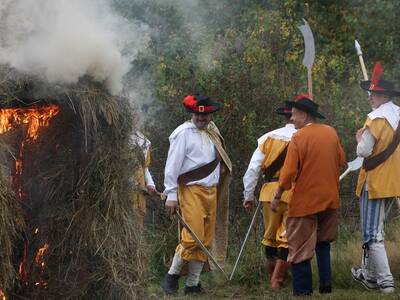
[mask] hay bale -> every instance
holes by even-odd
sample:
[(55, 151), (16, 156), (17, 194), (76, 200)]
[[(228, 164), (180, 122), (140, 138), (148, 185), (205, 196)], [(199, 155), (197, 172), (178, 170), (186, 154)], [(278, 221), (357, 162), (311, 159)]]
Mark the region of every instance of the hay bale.
[[(127, 100), (109, 95), (102, 86), (84, 78), (79, 84), (70, 87), (52, 86), (35, 78), (18, 74), (4, 67), (0, 73), (0, 95), (2, 107), (38, 107), (53, 104), (60, 106), (60, 111), (50, 122), (50, 127), (40, 129), (39, 136), (35, 142), (26, 143), (24, 150), (23, 172), (21, 181), (24, 194), (22, 201), (17, 201), (9, 183), (0, 192), (1, 207), (6, 209), (0, 211), (0, 241), (7, 241), (8, 250), (0, 253), (0, 263), (1, 267), (0, 286), (14, 297), (40, 298), (133, 299), (143, 295), (146, 277), (146, 258), (137, 215), (132, 203), (129, 179), (138, 167), (138, 152), (130, 148), (128, 141), (133, 128), (134, 113)], [(29, 242), (26, 267), (28, 273), (26, 283), (20, 280), (13, 284), (18, 263), (14, 262), (14, 272), (10, 272), (12, 266), (10, 248), (19, 246), (15, 241), (18, 232)], [(20, 232), (17, 223), (19, 210), (23, 212), (26, 221)], [(0, 134), (0, 140), (18, 139), (22, 135), (10, 132), (6, 137)], [(39, 251), (47, 243), (42, 259), (43, 267), (35, 261)], [(3, 173), (0, 177), (0, 189), (7, 181)], [(14, 162), (8, 154), (8, 167)], [(20, 149), (13, 149), (15, 156)], [(14, 148), (19, 144), (14, 140)]]

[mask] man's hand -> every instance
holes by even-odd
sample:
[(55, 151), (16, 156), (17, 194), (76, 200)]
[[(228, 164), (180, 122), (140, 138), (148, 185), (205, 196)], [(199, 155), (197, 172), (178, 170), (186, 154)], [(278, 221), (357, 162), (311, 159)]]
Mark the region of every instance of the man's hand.
[(148, 193), (151, 195), (154, 195), (156, 192), (156, 190), (154, 186), (152, 186), (148, 185), (146, 188)]
[(247, 211), (250, 211), (253, 207), (253, 202), (255, 201), (245, 200), (244, 199), (243, 206)]
[(280, 198), (278, 198), (274, 197), (274, 198), (270, 203), (270, 207), (273, 212), (277, 212), (277, 207), (280, 200)]
[(178, 202), (176, 201), (168, 201), (168, 199), (165, 203), (165, 207), (168, 214), (170, 215), (174, 215), (178, 209)]
[(361, 140), (362, 136), (362, 135), (366, 129), (366, 127), (365, 127), (358, 129), (356, 133), (356, 138), (358, 144)]
[(284, 192), (283, 188), (279, 186), (276, 191), (274, 195), (274, 197), (270, 204), (270, 207), (273, 212), (277, 212), (277, 208), (278, 204), (281, 199), (282, 193)]

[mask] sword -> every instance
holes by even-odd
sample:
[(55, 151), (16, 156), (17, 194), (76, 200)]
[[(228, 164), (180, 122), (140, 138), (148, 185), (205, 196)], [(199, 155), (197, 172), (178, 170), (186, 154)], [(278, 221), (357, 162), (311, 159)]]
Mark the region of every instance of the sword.
[(175, 214), (182, 225), (182, 226), (186, 228), (192, 237), (197, 243), (199, 245), (203, 252), (205, 252), (208, 257), (215, 266), (224, 274), (227, 279), (228, 277), (227, 275), (221, 266), (218, 263), (211, 253), (204, 245), (191, 228), (183, 219), (180, 213), (177, 210), (176, 214)]
[[(147, 191), (148, 190), (144, 188), (139, 186), (135, 186), (133, 190), (136, 192), (142, 193), (146, 195), (151, 197), (152, 195)], [(160, 192), (156, 190), (155, 189), (155, 194), (159, 197), (161, 201), (164, 201), (166, 199), (166, 195), (161, 192)]]
[(308, 23), (305, 19), (303, 19), (304, 23), (305, 24), (298, 27), (302, 34), (304, 39), (305, 48), (305, 52), (303, 60), (303, 64), (306, 68), (307, 66), (308, 76), (308, 92), (311, 96), (312, 98), (312, 67), (314, 62), (315, 56), (315, 44), (313, 34), (310, 27)]
[(261, 202), (259, 201), (255, 211), (249, 227), (247, 233), (243, 242), (241, 248), (240, 252), (237, 258), (233, 269), (231, 274), (229, 278), (229, 280), (232, 280), (233, 276), (238, 264), (240, 259), (246, 243), (249, 236), (252, 228), (254, 224), (256, 217), (259, 211), (261, 206)]

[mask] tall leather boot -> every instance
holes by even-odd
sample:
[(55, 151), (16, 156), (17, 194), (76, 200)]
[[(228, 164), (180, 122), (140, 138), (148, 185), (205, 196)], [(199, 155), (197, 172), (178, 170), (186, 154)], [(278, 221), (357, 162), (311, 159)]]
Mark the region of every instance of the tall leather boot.
[(277, 257), (277, 248), (275, 247), (269, 246), (265, 246), (265, 250), (266, 262), (266, 269), (268, 277), (269, 282), (271, 282), (272, 275), (274, 271), (276, 263)]
[(268, 259), (266, 262), (266, 268), (269, 282), (271, 282), (272, 276), (274, 272), (276, 265), (276, 259)]
[(289, 265), (286, 261), (279, 259), (278, 259), (276, 263), (275, 269), (272, 275), (271, 282), (271, 289), (274, 290), (279, 290), (282, 286), (283, 282), (285, 278), (286, 273), (289, 267)]

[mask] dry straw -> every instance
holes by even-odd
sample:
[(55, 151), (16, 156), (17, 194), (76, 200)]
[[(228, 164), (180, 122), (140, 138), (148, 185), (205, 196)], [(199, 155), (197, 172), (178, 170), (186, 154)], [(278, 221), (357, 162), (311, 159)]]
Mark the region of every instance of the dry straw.
[[(134, 112), (126, 99), (113, 97), (106, 92), (102, 86), (83, 78), (79, 84), (67, 87), (50, 86), (36, 78), (25, 76), (3, 67), (0, 76), (0, 95), (2, 107), (33, 107), (53, 103), (60, 106), (60, 113), (52, 119), (48, 128), (40, 129), (38, 140), (25, 146), (22, 182), (25, 193), (22, 203), (17, 199), (5, 171), (0, 177), (0, 286), (9, 296), (24, 299), (48, 299), (52, 298), (73, 299), (134, 299), (143, 296), (146, 277), (145, 266), (147, 261), (137, 216), (132, 201), (130, 178), (138, 165), (138, 149), (131, 149), (128, 142), (133, 129)], [(0, 136), (1, 167), (8, 171), (19, 151), (15, 142), (16, 130)], [(26, 284), (21, 282), (16, 275), (21, 258), (15, 255), (25, 240), (29, 240), (27, 260), (28, 279)], [(44, 256), (45, 268), (40, 268), (33, 259), (44, 242), (50, 246)]]

